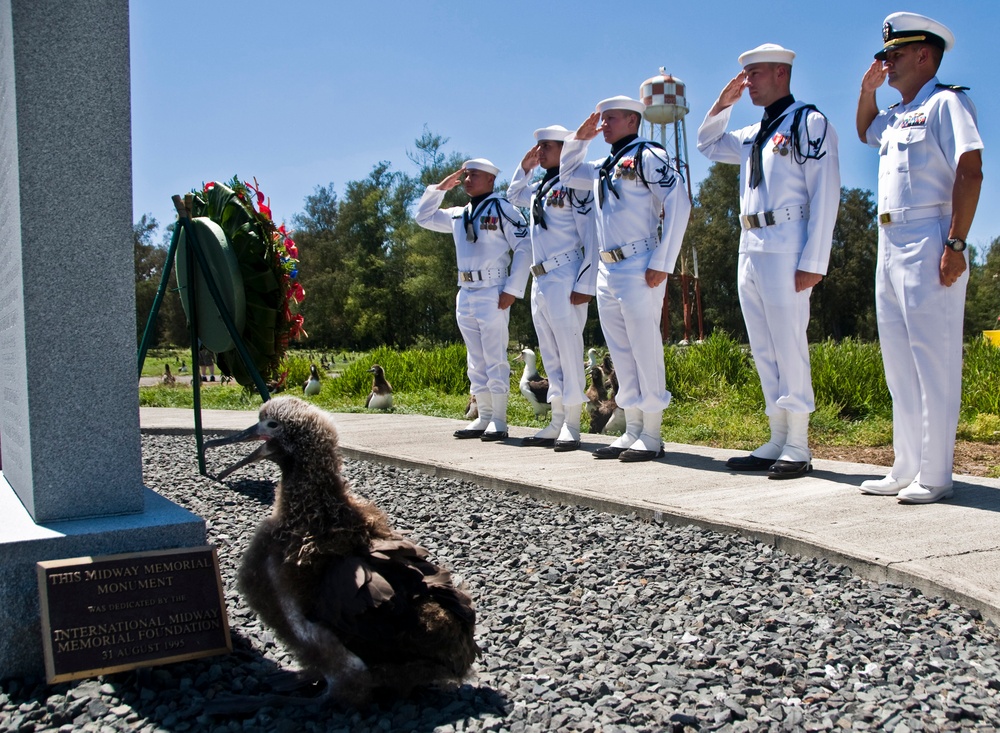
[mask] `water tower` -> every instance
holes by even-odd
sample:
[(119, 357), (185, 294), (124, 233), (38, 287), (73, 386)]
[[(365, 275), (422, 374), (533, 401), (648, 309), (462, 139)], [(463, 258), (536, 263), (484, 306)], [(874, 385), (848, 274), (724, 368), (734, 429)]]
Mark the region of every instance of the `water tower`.
[[(649, 138), (660, 142), (670, 155), (685, 182), (689, 199), (693, 198), (689, 165), (685, 118), (689, 110), (686, 98), (686, 86), (683, 81), (667, 73), (664, 67), (660, 67), (658, 75), (644, 81), (640, 88), (640, 98), (646, 106), (644, 117), (649, 126)], [(683, 343), (690, 343), (692, 312), (692, 296), (697, 311), (699, 340), (703, 340), (703, 323), (696, 251), (692, 247), (690, 253), (693, 275), (688, 273), (687, 255), (682, 251), (681, 260), (681, 287), (685, 328)], [(664, 301), (661, 329), (665, 341), (669, 338), (669, 312), (667, 295)]]

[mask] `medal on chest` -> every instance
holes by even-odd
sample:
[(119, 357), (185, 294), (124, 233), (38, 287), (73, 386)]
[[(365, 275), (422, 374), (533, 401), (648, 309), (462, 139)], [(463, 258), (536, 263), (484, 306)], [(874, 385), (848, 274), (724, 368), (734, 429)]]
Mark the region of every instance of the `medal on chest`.
[(546, 206), (551, 207), (564, 207), (566, 204), (566, 190), (561, 188), (555, 189), (549, 192), (545, 200)]
[(480, 219), (480, 230), (497, 230), (499, 227), (499, 217), (491, 216), (482, 216)]
[(625, 157), (620, 160), (615, 167), (614, 178), (618, 179), (633, 180), (637, 179), (636, 162), (634, 157)]
[(788, 135), (778, 132), (771, 139), (772, 145), (773, 143), (772, 153), (783, 156), (789, 155), (791, 142), (790, 138)]
[(915, 110), (904, 115), (899, 126), (901, 130), (912, 127), (926, 127), (926, 113), (922, 110)]

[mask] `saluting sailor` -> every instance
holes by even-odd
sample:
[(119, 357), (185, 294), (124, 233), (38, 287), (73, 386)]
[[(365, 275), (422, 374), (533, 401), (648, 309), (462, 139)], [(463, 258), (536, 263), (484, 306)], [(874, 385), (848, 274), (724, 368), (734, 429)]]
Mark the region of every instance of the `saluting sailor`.
[[(770, 430), (770, 440), (748, 455), (730, 458), (726, 466), (734, 470), (767, 470), (770, 479), (796, 478), (812, 470), (808, 438), (809, 414), (815, 410), (807, 337), (811, 290), (826, 275), (840, 197), (840, 182), (837, 133), (817, 107), (794, 100), (789, 88), (794, 52), (769, 42), (738, 56), (743, 70), (723, 88), (699, 129), (697, 148), (711, 160), (740, 165), (740, 206), (742, 227), (738, 264), (738, 293), (754, 361), (760, 378)], [(761, 122), (727, 133), (732, 107), (747, 89), (752, 104), (765, 108)]]
[[(857, 112), (857, 131), (862, 141), (879, 149), (878, 209), (879, 245), (876, 273), (876, 310), (886, 378), (893, 400), (893, 442), (895, 457), (891, 472), (884, 478), (862, 482), (862, 493), (895, 496), (903, 503), (929, 503), (952, 496), (953, 458), (961, 395), (963, 316), (968, 277), (965, 240), (977, 209), (982, 179), (982, 141), (978, 131), (976, 109), (962, 88), (941, 84), (936, 75), (945, 51), (954, 47), (954, 36), (946, 26), (925, 16), (902, 12), (889, 15), (883, 25), (883, 46), (863, 78)], [(876, 100), (876, 91), (887, 80), (903, 99), (880, 113)]]
[[(455, 438), (479, 438), (484, 441), (498, 441), (508, 437), (506, 416), (510, 381), (510, 367), (507, 354), (510, 305), (525, 293), (531, 260), (531, 251), (527, 225), (519, 211), (493, 190), (498, 168), (482, 157), (464, 162), (463, 167), (437, 184), (428, 186), (418, 204), (414, 218), (420, 226), (435, 231), (453, 233), (456, 250), (459, 288), (456, 300), (456, 319), (467, 349), (467, 369), (471, 392), (477, 399), (479, 417), (465, 428), (455, 432)], [(465, 207), (439, 208), (447, 191), (459, 185), (464, 175), (464, 189), (471, 199)]]
[[(558, 125), (535, 130), (537, 144), (524, 157), (507, 190), (507, 198), (517, 206), (530, 207), (533, 281), (531, 295), (531, 312), (548, 381), (548, 397), (552, 415), (551, 424), (533, 436), (522, 439), (521, 445), (553, 447), (556, 452), (579, 449), (581, 410), (585, 399), (586, 382), (582, 357), (584, 350), (583, 334), (589, 302), (595, 293), (597, 271), (596, 258), (597, 253), (593, 194), (589, 187), (574, 189), (562, 184), (559, 174), (560, 153), (570, 130)], [(532, 172), (539, 166), (545, 171), (541, 181), (531, 182)]]
[[(620, 382), (615, 398), (626, 417), (626, 432), (611, 444), (594, 452), (596, 458), (616, 458), (629, 462), (650, 460), (664, 455), (660, 432), (663, 411), (669, 404), (671, 395), (665, 388), (665, 371), (660, 322), (668, 272), (673, 272), (692, 207), (681, 175), (663, 147), (638, 135), (645, 106), (641, 102), (621, 95), (600, 101), (596, 109), (564, 143), (559, 170), (563, 185), (576, 188), (592, 185), (597, 205), (597, 235), (600, 250), (596, 291), (602, 329)], [(588, 145), (600, 131), (612, 148), (607, 159), (585, 162)], [(657, 234), (662, 212), (662, 234)]]

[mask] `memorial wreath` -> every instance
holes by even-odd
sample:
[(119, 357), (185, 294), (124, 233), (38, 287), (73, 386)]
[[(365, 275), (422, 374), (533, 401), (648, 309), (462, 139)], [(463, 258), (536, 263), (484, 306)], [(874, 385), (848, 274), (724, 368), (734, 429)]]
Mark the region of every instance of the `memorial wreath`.
[[(227, 183), (208, 182), (201, 191), (192, 191), (190, 210), (191, 217), (207, 217), (221, 228), (237, 258), (245, 292), (246, 318), (241, 335), (254, 365), (265, 381), (275, 381), (290, 341), (307, 335), (303, 328), (303, 316), (296, 311), (306, 295), (298, 279), (298, 250), (284, 224), (276, 225), (272, 218), (269, 199), (262, 193), (256, 180), (251, 184), (235, 177)], [(222, 372), (244, 386), (252, 387), (254, 383), (235, 347), (215, 356)]]

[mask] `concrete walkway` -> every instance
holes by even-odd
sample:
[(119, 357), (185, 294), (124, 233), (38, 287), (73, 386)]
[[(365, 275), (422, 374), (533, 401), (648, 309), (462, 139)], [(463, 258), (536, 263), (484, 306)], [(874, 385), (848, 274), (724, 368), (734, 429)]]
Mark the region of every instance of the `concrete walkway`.
[[(900, 505), (894, 497), (862, 496), (857, 488), (863, 479), (886, 475), (887, 468), (817, 459), (814, 472), (801, 479), (775, 482), (763, 475), (728, 472), (723, 463), (734, 451), (667, 443), (665, 457), (653, 462), (633, 464), (593, 459), (590, 452), (614, 438), (586, 435), (580, 451), (557, 454), (546, 448), (519, 448), (519, 439), (538, 429), (511, 427), (511, 438), (502, 444), (453, 439), (452, 432), (465, 421), (401, 414), (335, 414), (344, 456), (417, 469), (442, 477), (463, 479), (493, 488), (518, 491), (560, 503), (581, 504), (612, 512), (634, 512), (647, 519), (735, 532), (770, 543), (786, 551), (847, 564), (865, 578), (911, 586), (980, 611), (984, 617), (1000, 624), (1000, 480), (974, 477), (956, 477), (954, 498), (932, 505)], [(192, 433), (193, 410), (140, 408), (143, 431)], [(256, 413), (204, 410), (202, 419), (205, 432), (242, 430), (256, 422)], [(210, 473), (223, 468), (208, 455), (206, 461)]]

